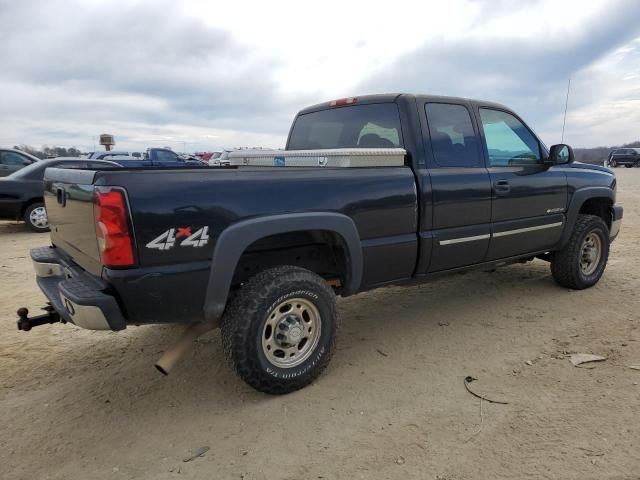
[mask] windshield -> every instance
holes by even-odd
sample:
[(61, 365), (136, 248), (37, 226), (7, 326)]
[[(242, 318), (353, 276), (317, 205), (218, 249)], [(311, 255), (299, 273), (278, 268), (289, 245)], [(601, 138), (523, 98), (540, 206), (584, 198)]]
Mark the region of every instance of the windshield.
[(394, 103), (359, 105), (330, 109), (299, 115), (296, 120), (292, 129), (287, 150), (351, 148), (393, 148), (402, 146), (402, 139), (398, 106)]

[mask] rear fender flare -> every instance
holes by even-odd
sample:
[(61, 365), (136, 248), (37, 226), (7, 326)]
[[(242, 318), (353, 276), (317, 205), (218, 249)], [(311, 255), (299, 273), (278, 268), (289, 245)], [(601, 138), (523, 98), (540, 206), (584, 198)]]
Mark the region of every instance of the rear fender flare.
[(311, 212), (286, 214), (254, 218), (238, 222), (223, 230), (218, 238), (214, 249), (205, 300), (204, 310), (205, 320), (218, 321), (224, 312), (234, 273), (241, 256), (248, 247), (257, 240), (273, 235), (297, 231), (320, 230), (333, 232), (341, 237), (347, 251), (347, 274), (343, 294), (349, 295), (357, 292), (360, 287), (363, 269), (363, 259), (360, 238), (354, 222), (345, 215), (329, 212)]

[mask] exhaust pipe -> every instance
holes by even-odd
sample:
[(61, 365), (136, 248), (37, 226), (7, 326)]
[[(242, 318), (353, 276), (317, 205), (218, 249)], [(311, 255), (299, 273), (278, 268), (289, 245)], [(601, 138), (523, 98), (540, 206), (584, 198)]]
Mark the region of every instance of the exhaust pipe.
[(155, 364), (155, 368), (163, 374), (167, 376), (180, 359), (192, 346), (194, 341), (203, 334), (218, 327), (218, 322), (206, 321), (191, 325), (187, 327), (178, 341), (165, 352)]

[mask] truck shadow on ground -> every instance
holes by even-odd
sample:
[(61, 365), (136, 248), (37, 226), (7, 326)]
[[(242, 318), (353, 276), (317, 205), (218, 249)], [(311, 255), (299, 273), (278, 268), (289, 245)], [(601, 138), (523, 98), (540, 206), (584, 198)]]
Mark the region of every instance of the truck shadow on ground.
[[(51, 349), (57, 340), (50, 335), (70, 335), (62, 349), (48, 355), (31, 371), (23, 371), (13, 387), (8, 407), (15, 407), (15, 417), (27, 412), (40, 424), (47, 426), (48, 435), (34, 440), (33, 448), (41, 449), (66, 432), (71, 422), (79, 438), (94, 438), (92, 444), (70, 439), (69, 447), (82, 451), (84, 455), (103, 455), (100, 444), (131, 437), (128, 445), (172, 433), (171, 441), (180, 446), (214, 441), (216, 431), (235, 432), (250, 431), (252, 435), (283, 430), (282, 412), (294, 412), (302, 417), (312, 412), (318, 422), (331, 419), (333, 407), (347, 412), (360, 407), (363, 397), (377, 398), (381, 384), (393, 385), (393, 392), (385, 392), (383, 405), (394, 405), (407, 391), (437, 400), (438, 386), (454, 384), (457, 388), (467, 372), (481, 371), (486, 356), (511, 372), (507, 351), (527, 349), (529, 321), (547, 325), (567, 295), (577, 295), (555, 285), (545, 262), (537, 261), (532, 264), (511, 266), (493, 273), (475, 272), (408, 287), (391, 287), (368, 292), (338, 301), (341, 324), (336, 352), (327, 370), (309, 387), (285, 396), (270, 396), (256, 392), (239, 379), (225, 361), (219, 329), (208, 333), (199, 339), (169, 376), (164, 377), (152, 367), (154, 362), (183, 330), (177, 326), (145, 326), (120, 332), (89, 332), (62, 325), (47, 327), (59, 331), (48, 333)], [(47, 409), (34, 409), (24, 402), (23, 392), (37, 392), (38, 402), (47, 402)], [(175, 456), (168, 439), (156, 455)], [(546, 318), (539, 317), (548, 309)]]
[[(465, 329), (486, 325), (504, 329), (526, 319), (528, 306), (524, 300), (520, 306), (524, 314), (504, 315), (500, 307), (509, 298), (545, 297), (552, 301), (555, 296), (567, 295), (567, 291), (554, 284), (545, 263), (537, 261), (534, 265), (509, 267), (494, 273), (478, 272), (454, 276), (435, 282), (406, 287), (395, 287), (376, 290), (338, 301), (341, 320), (337, 350), (328, 369), (318, 381), (324, 386), (330, 385), (337, 375), (348, 377), (350, 370), (361, 372), (364, 364), (381, 361), (380, 352), (392, 357), (404, 349), (408, 338), (419, 342), (423, 351), (435, 351), (437, 340), (432, 333), (444, 325), (459, 325), (449, 335), (460, 335), (460, 342), (465, 340)], [(88, 342), (75, 345), (73, 355), (90, 360), (82, 369), (80, 389), (90, 392), (107, 392), (112, 406), (119, 399), (130, 404), (137, 399), (144, 403), (156, 401), (186, 405), (203, 398), (229, 405), (228, 399), (242, 397), (255, 401), (273, 398), (256, 392), (242, 382), (229, 367), (224, 357), (219, 330), (208, 333), (198, 340), (168, 377), (164, 377), (152, 367), (161, 353), (182, 333), (182, 326), (135, 326), (122, 333), (98, 333)], [(89, 409), (97, 397), (89, 395), (81, 400)], [(68, 360), (59, 359), (59, 368), (68, 368)], [(107, 342), (100, 342), (104, 335), (110, 336)]]

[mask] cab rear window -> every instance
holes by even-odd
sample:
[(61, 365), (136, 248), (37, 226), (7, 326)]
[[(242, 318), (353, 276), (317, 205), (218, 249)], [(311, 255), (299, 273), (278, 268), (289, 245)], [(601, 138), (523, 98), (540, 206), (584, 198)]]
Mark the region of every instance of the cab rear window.
[(291, 133), (288, 146), (288, 150), (351, 148), (393, 148), (402, 147), (402, 139), (398, 106), (394, 103), (358, 105), (330, 109), (299, 115), (295, 121)]

